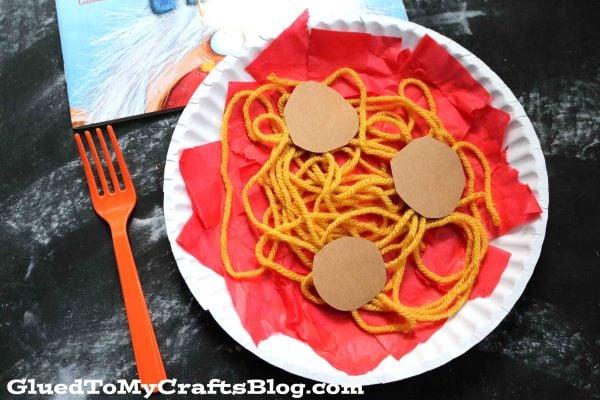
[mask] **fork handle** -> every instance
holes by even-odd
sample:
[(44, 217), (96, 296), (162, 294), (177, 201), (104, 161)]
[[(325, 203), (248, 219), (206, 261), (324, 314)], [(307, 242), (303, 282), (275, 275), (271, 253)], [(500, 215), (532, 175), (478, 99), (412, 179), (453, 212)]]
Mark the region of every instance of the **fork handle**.
[(156, 384), (165, 379), (166, 375), (155, 334), (138, 275), (137, 270), (128, 237), (125, 223), (111, 224), (111, 230), (121, 287), (122, 291), (138, 375), (141, 383)]

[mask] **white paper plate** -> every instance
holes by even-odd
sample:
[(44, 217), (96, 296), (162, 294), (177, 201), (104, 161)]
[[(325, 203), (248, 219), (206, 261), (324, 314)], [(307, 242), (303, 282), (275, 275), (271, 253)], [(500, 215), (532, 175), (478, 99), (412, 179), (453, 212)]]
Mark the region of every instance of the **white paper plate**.
[(530, 121), (515, 96), (497, 75), (473, 54), (448, 38), (417, 24), (384, 17), (364, 17), (359, 20), (310, 21), (311, 26), (331, 30), (365, 32), (378, 35), (402, 37), (404, 47), (413, 48), (424, 34), (430, 35), (467, 68), (470, 72), (492, 95), (492, 105), (510, 114), (511, 118), (505, 138), (509, 163), (520, 172), (520, 180), (531, 187), (543, 211), (540, 218), (497, 239), (492, 244), (512, 253), (510, 261), (491, 297), (471, 300), (463, 308), (429, 339), (397, 361), (390, 355), (373, 370), (363, 375), (351, 376), (334, 368), (304, 343), (282, 334), (274, 335), (256, 346), (240, 322), (222, 277), (200, 263), (177, 244), (176, 238), (193, 212), (178, 165), (180, 154), (184, 149), (219, 140), (219, 130), (229, 81), (252, 81), (244, 68), (264, 47), (270, 40), (261, 39), (259, 43), (254, 43), (242, 54), (225, 58), (207, 77), (204, 82), (196, 91), (182, 114), (173, 134), (166, 161), (164, 181), (164, 211), (168, 235), (175, 258), (181, 273), (192, 293), (203, 308), (209, 311), (221, 327), (240, 344), (264, 360), (291, 373), (315, 380), (340, 384), (365, 385), (395, 381), (410, 377), (443, 365), (471, 348), (492, 331), (508, 313), (522, 293), (532, 273), (539, 257), (545, 233), (548, 210), (548, 186), (545, 162), (538, 139)]

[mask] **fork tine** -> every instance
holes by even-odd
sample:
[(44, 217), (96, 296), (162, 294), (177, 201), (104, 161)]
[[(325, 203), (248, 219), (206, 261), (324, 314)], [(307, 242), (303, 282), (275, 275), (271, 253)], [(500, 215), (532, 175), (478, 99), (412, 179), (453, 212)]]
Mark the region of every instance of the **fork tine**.
[(113, 164), (112, 159), (107, 146), (102, 130), (100, 128), (96, 128), (96, 133), (100, 143), (104, 157), (109, 173), (112, 182), (113, 190), (114, 191), (120, 190), (120, 187), (117, 175)]
[(124, 159), (119, 145), (111, 125), (108, 125), (107, 128), (112, 146), (114, 152), (116, 156), (125, 188), (126, 189), (133, 189), (133, 183), (131, 177)]
[(99, 197), (98, 190), (87, 154), (80, 136), (77, 132), (74, 136), (79, 154), (81, 159), (88, 187), (92, 201)]
[(85, 134), (87, 141), (90, 148), (90, 152), (94, 161), (98, 175), (104, 195), (108, 194), (109, 192), (107, 183), (103, 168), (97, 151), (90, 132), (85, 130)]

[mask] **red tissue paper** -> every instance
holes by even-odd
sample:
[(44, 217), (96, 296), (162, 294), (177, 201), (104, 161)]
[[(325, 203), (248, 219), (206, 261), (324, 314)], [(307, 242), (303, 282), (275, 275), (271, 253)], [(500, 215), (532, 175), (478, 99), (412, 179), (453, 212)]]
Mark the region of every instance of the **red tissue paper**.
[[(308, 13), (304, 13), (263, 51), (246, 69), (258, 82), (248, 83), (230, 82), (227, 100), (239, 90), (256, 88), (272, 71), (285, 78), (321, 80), (341, 67), (350, 67), (357, 71), (365, 82), (370, 95), (394, 93), (400, 79), (416, 76), (429, 85), (435, 98), (439, 114), (448, 130), (458, 139), (476, 144), (488, 158), (492, 172), (492, 194), (502, 220), (500, 227), (493, 227), (482, 207), (482, 212), (492, 238), (537, 217), (542, 211), (529, 187), (519, 182), (517, 172), (508, 164), (503, 143), (505, 128), (509, 121), (509, 115), (491, 106), (489, 93), (471, 76), (467, 70), (430, 37), (424, 37), (413, 51), (401, 47), (402, 39), (359, 33), (339, 32), (307, 28)], [(241, 322), (256, 344), (275, 333), (282, 333), (305, 342), (334, 367), (351, 375), (363, 374), (373, 369), (389, 354), (398, 359), (429, 338), (445, 321), (419, 326), (410, 334), (371, 335), (360, 329), (349, 314), (314, 304), (303, 297), (298, 284), (269, 271), (256, 278), (248, 280), (235, 280), (223, 271), (219, 246), (220, 224), (224, 201), (224, 191), (220, 173), (221, 151), (220, 141), (184, 150), (180, 160), (180, 167), (193, 207), (193, 214), (178, 237), (178, 243), (201, 262), (223, 276)], [(228, 234), (231, 262), (239, 270), (253, 269), (259, 266), (253, 253), (258, 235), (244, 213), (239, 196), (244, 185), (269, 157), (270, 149), (257, 145), (247, 137), (242, 118), (241, 103), (233, 113), (230, 123), (230, 153), (229, 170), (234, 192), (232, 217)], [(423, 258), (427, 265), (438, 274), (447, 274), (460, 268), (464, 252), (463, 238), (453, 228), (445, 227), (426, 233), (427, 246)], [(497, 284), (511, 254), (490, 245), (470, 298), (489, 296)], [(416, 268), (408, 264), (401, 288), (401, 297), (407, 305), (418, 305), (440, 297), (440, 289), (430, 285), (421, 278)], [(257, 189), (250, 193), (250, 200), (258, 216), (268, 207), (264, 195)], [(356, 88), (340, 79), (332, 86), (346, 97), (357, 96)], [(278, 257), (279, 262), (291, 268), (298, 263), (292, 254), (282, 252)], [(482, 169), (475, 168), (478, 184), (482, 184)], [(378, 321), (379, 316), (367, 315), (367, 321)], [(421, 101), (417, 91), (414, 100)]]

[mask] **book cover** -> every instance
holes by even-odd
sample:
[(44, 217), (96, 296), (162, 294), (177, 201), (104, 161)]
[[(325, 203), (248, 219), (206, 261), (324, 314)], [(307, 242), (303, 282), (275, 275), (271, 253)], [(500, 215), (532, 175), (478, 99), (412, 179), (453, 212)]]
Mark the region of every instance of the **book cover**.
[(197, 87), (214, 66), (225, 56), (239, 52), (245, 44), (262, 35), (273, 35), (286, 26), (306, 8), (317, 18), (331, 17), (352, 18), (364, 13), (385, 15), (403, 19), (407, 18), (402, 0), (154, 0), (56, 0), (57, 12), (72, 124), (73, 128), (100, 124), (184, 107)]

